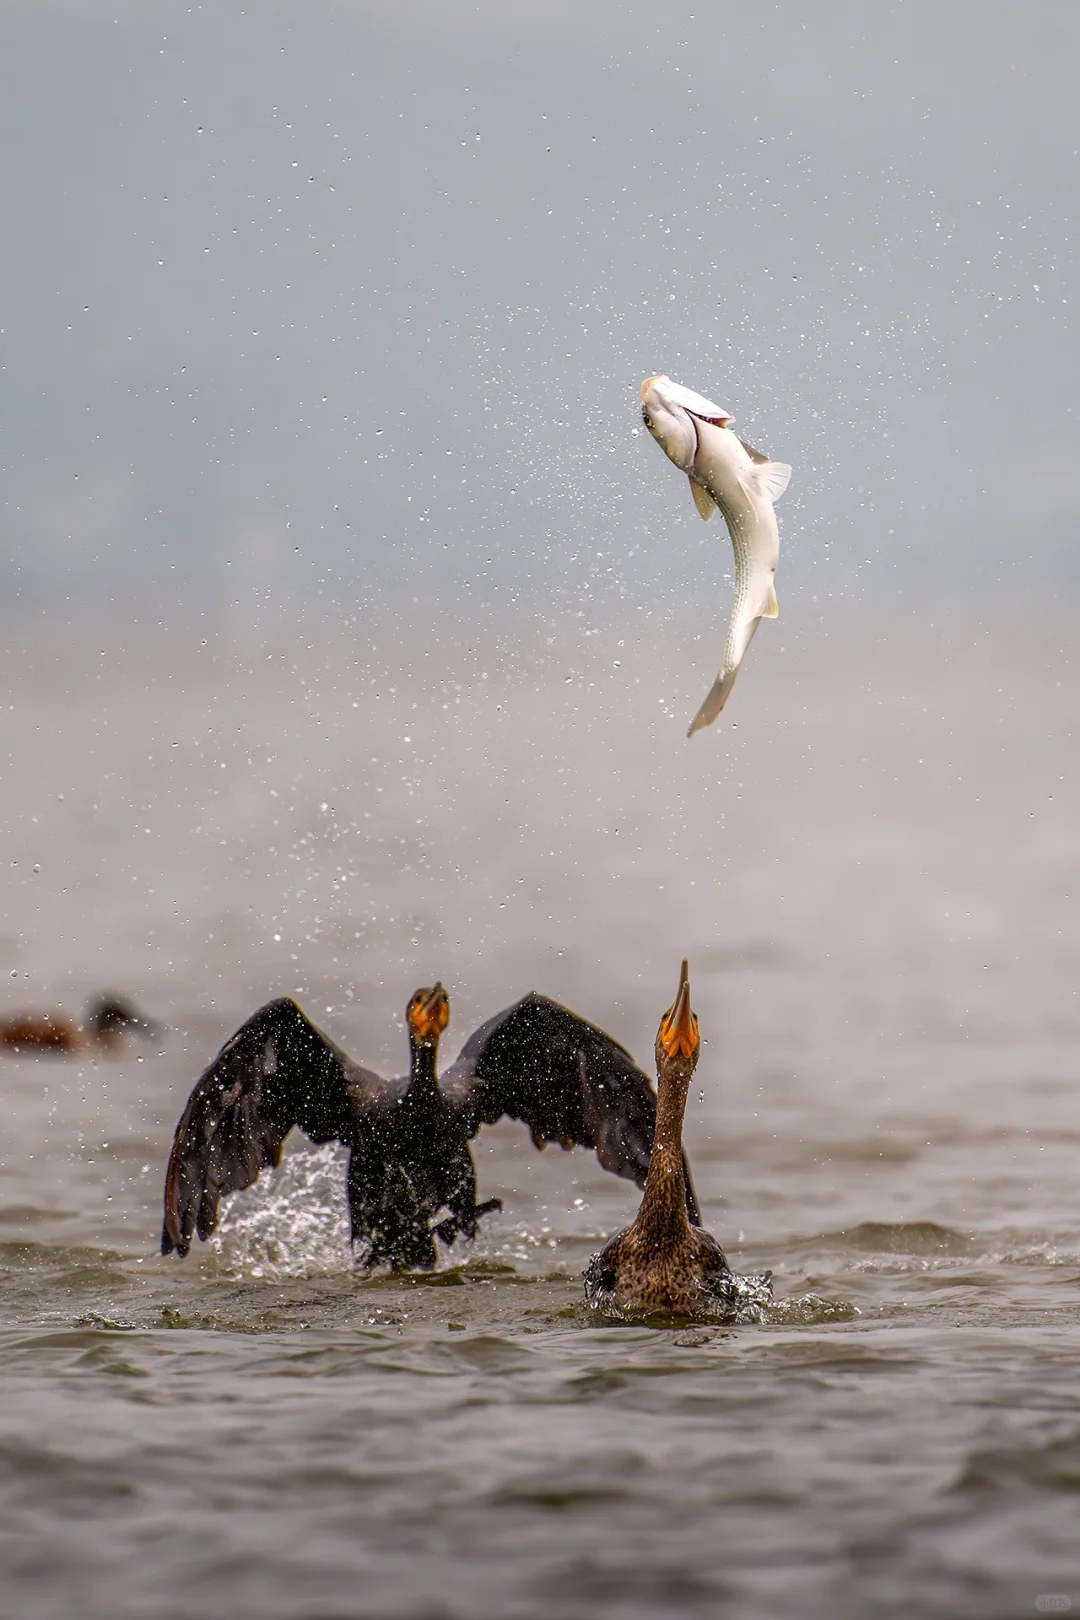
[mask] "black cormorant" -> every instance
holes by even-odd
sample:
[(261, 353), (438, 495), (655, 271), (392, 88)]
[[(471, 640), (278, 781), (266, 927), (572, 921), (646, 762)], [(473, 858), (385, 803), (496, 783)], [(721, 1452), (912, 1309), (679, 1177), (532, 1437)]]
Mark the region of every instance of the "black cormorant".
[[(502, 1205), (497, 1198), (478, 1204), (470, 1141), (481, 1127), (505, 1116), (525, 1122), (538, 1149), (551, 1141), (594, 1148), (602, 1167), (645, 1186), (656, 1114), (655, 1090), (624, 1048), (601, 1030), (548, 998), (531, 993), (475, 1030), (454, 1064), (439, 1077), (436, 1060), (439, 1039), (449, 1020), (449, 999), (441, 984), (414, 993), (406, 1009), (411, 1071), (400, 1079), (387, 1080), (357, 1064), (312, 1024), (294, 1000), (279, 998), (260, 1009), (233, 1035), (198, 1081), (178, 1123), (166, 1174), (162, 1252), (187, 1255), (194, 1232), (205, 1241), (217, 1226), (221, 1196), (253, 1184), (262, 1168), (279, 1164), (285, 1138), (295, 1125), (315, 1142), (340, 1141), (349, 1148), (347, 1191), (352, 1237), (367, 1267), (431, 1268), (436, 1260), (435, 1237), (450, 1246), (458, 1235), (474, 1238), (479, 1216)], [(687, 1212), (695, 1222), (699, 1214), (685, 1161), (681, 1181)]]

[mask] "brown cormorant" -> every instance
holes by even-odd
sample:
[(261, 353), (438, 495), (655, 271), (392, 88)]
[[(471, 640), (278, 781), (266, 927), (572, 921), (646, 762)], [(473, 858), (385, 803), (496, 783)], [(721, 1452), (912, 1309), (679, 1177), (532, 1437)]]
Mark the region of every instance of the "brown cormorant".
[[(188, 1254), (194, 1232), (205, 1241), (218, 1223), (220, 1197), (253, 1184), (262, 1168), (279, 1164), (285, 1138), (295, 1125), (315, 1142), (340, 1141), (349, 1148), (347, 1191), (352, 1238), (366, 1267), (431, 1268), (436, 1262), (435, 1237), (449, 1246), (458, 1235), (474, 1238), (479, 1216), (502, 1205), (496, 1198), (477, 1205), (475, 1171), (469, 1144), (480, 1128), (505, 1116), (525, 1122), (538, 1149), (550, 1141), (593, 1148), (602, 1167), (645, 1186), (656, 1114), (656, 1093), (625, 1049), (602, 1031), (547, 997), (531, 993), (475, 1030), (453, 1065), (440, 1077), (436, 1065), (438, 1041), (449, 1020), (449, 999), (441, 984), (415, 992), (406, 1009), (411, 1071), (400, 1079), (387, 1080), (357, 1064), (312, 1024), (294, 1000), (280, 997), (260, 1009), (233, 1035), (197, 1082), (177, 1126), (166, 1176), (162, 1253)], [(690, 1218), (699, 1219), (688, 1167), (682, 1164), (680, 1185)]]
[(683, 960), (677, 999), (661, 1020), (655, 1045), (658, 1086), (658, 1102), (651, 1158), (640, 1209), (632, 1225), (613, 1237), (591, 1262), (585, 1274), (586, 1294), (593, 1304), (625, 1312), (663, 1316), (733, 1315), (747, 1305), (759, 1307), (770, 1300), (769, 1274), (744, 1279), (733, 1274), (719, 1242), (700, 1226), (685, 1197), (685, 1157), (682, 1145), (682, 1128), (690, 1081), (698, 1061), (700, 1041), (697, 1018), (691, 1009), (688, 964)]
[(0, 1020), (0, 1052), (62, 1054), (93, 1050), (115, 1054), (123, 1049), (125, 1031), (129, 1030), (148, 1039), (157, 1039), (161, 1033), (158, 1026), (138, 1013), (127, 1000), (117, 994), (101, 994), (89, 1003), (84, 1024), (51, 1013), (10, 1015)]

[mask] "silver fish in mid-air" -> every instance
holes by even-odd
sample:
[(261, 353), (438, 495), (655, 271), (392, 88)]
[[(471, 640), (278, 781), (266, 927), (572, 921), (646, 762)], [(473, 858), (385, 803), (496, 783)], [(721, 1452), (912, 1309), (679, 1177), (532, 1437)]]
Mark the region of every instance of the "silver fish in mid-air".
[(687, 735), (713, 722), (724, 706), (750, 642), (762, 617), (777, 617), (778, 609), (774, 581), (779, 552), (778, 526), (772, 504), (785, 492), (791, 475), (791, 466), (772, 460), (742, 442), (731, 428), (731, 416), (698, 394), (660, 374), (646, 379), (641, 386), (644, 424), (674, 464), (688, 475), (697, 512), (707, 521), (719, 506), (733, 543), (736, 568), (735, 599), (720, 672), (690, 726)]

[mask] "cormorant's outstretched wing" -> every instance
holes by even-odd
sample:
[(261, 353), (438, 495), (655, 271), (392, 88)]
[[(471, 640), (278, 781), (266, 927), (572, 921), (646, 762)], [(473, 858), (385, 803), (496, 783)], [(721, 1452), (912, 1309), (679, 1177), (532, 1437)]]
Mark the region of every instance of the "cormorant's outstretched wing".
[[(624, 1048), (596, 1026), (542, 995), (533, 993), (482, 1025), (467, 1041), (455, 1063), (441, 1077), (440, 1086), (466, 1119), (470, 1134), (505, 1115), (526, 1123), (538, 1148), (550, 1141), (593, 1148), (602, 1167), (643, 1187), (650, 1162), (656, 1115), (656, 1095), (652, 1084)], [(701, 1222), (685, 1156), (688, 1216), (695, 1225)]]
[(217, 1226), (220, 1197), (253, 1184), (262, 1168), (278, 1165), (287, 1132), (296, 1125), (316, 1143), (349, 1138), (350, 1126), (384, 1086), (380, 1077), (358, 1066), (314, 1026), (291, 998), (279, 998), (262, 1007), (232, 1036), (200, 1078), (188, 1100), (176, 1130), (166, 1174), (161, 1252), (187, 1255), (194, 1231), (204, 1241)]

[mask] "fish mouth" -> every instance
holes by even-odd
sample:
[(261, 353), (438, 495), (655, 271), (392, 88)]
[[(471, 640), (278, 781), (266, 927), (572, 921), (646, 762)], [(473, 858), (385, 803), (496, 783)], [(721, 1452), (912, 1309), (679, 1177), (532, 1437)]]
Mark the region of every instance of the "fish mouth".
[(667, 374), (659, 373), (644, 379), (640, 387), (641, 402), (647, 411), (649, 395), (655, 384), (665, 384), (670, 398), (665, 403), (679, 408), (696, 421), (703, 421), (721, 428), (728, 427), (734, 419), (714, 406), (704, 397), (673, 383)]
[(662, 1019), (657, 1041), (669, 1058), (691, 1058), (697, 1055), (700, 1042), (697, 1019), (691, 1008), (688, 962), (683, 958), (676, 1001)]
[(410, 1029), (417, 1039), (426, 1042), (435, 1042), (448, 1025), (449, 1017), (449, 998), (440, 981), (432, 987), (418, 990), (411, 999), (407, 1014)]

